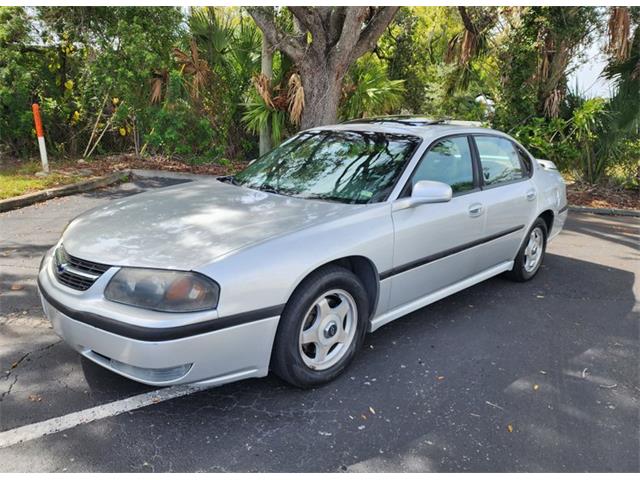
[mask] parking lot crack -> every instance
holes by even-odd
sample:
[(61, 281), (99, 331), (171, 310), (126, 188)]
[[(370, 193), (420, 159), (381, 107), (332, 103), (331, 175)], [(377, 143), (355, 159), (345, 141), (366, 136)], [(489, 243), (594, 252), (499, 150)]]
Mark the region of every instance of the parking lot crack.
[(6, 396), (10, 395), (11, 392), (18, 379), (18, 378), (17, 374), (13, 379), (8, 388), (8, 389), (0, 394), (0, 403), (3, 401)]
[(13, 363), (8, 371), (4, 374), (4, 380), (7, 380), (22, 363), (33, 354), (45, 351), (62, 342), (62, 340), (58, 340), (54, 342), (26, 353), (20, 357), (17, 361)]

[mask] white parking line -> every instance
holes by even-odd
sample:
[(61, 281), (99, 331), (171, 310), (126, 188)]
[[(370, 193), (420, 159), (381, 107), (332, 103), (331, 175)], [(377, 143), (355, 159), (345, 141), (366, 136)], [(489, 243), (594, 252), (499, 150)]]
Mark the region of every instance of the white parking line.
[(199, 391), (211, 388), (211, 385), (193, 384), (187, 384), (157, 390), (72, 413), (59, 417), (5, 431), (0, 432), (0, 449), (23, 442), (36, 439), (50, 434), (60, 432), (84, 424), (134, 410), (153, 404), (184, 396)]

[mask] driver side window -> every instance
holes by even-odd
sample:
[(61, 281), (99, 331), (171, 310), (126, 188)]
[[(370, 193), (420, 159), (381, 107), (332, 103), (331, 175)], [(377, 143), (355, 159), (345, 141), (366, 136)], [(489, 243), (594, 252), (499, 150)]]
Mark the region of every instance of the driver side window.
[(433, 144), (420, 161), (412, 177), (411, 182), (412, 188), (418, 181), (425, 180), (439, 181), (450, 185), (454, 194), (474, 189), (473, 166), (471, 152), (468, 137), (464, 136), (449, 137)]

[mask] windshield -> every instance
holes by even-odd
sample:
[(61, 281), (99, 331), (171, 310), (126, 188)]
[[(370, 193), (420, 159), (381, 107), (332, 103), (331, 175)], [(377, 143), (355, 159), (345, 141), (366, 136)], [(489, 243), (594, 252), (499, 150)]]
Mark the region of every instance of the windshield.
[(275, 193), (305, 198), (330, 200), (348, 203), (366, 203), (383, 201), (392, 189), (405, 164), (420, 142), (419, 137), (375, 132), (341, 131), (312, 131), (299, 134), (254, 162), (234, 178), (234, 183)]

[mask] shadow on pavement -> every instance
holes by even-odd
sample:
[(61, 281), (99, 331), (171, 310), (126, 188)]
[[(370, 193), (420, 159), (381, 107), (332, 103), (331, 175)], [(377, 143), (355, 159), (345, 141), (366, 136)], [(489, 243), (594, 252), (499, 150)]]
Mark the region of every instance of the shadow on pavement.
[(565, 231), (569, 231), (594, 237), (610, 242), (617, 243), (621, 245), (635, 250), (640, 251), (640, 221), (626, 217), (587, 215), (581, 215), (577, 214), (572, 216), (572, 221), (565, 224)]

